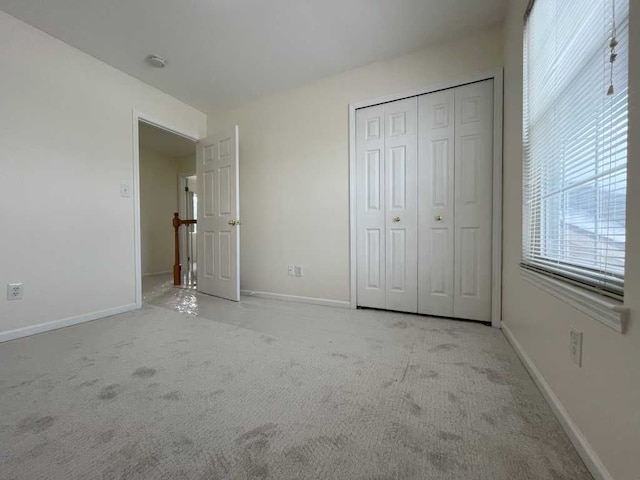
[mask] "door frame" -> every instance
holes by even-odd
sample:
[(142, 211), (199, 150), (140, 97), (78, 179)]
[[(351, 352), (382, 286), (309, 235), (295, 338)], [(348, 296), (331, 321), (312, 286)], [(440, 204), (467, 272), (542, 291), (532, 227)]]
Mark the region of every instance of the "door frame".
[[(197, 143), (200, 140), (198, 131), (185, 131), (175, 127), (161, 119), (133, 109), (132, 112), (132, 139), (133, 161), (133, 179), (132, 192), (134, 207), (134, 278), (135, 300), (136, 308), (142, 308), (142, 278), (141, 255), (141, 235), (140, 212), (140, 170), (139, 147), (139, 121), (153, 126), (183, 137)], [(170, 218), (166, 220), (170, 223)]]
[(492, 203), (492, 303), (491, 322), (493, 327), (500, 328), (502, 315), (502, 209), (503, 145), (503, 68), (497, 68), (492, 70), (464, 78), (457, 81), (431, 85), (413, 90), (349, 104), (349, 190), (350, 276), (350, 304), (351, 310), (357, 308), (356, 207), (356, 189), (357, 185), (356, 170), (356, 110), (376, 105), (457, 87), (486, 80), (494, 80), (494, 119), (493, 154)]
[(178, 203), (178, 211), (181, 218), (183, 218), (186, 213), (186, 200), (183, 195), (184, 191), (184, 186), (182, 182), (184, 182), (185, 178), (192, 177), (197, 175), (195, 171), (185, 171), (177, 174), (177, 181)]
[[(183, 181), (188, 177), (197, 177), (196, 171), (185, 171), (177, 174), (177, 185), (178, 207), (178, 211), (180, 218), (187, 219), (186, 214), (186, 201)], [(186, 232), (186, 229), (180, 229), (180, 256), (181, 264), (186, 260), (188, 249), (187, 245), (188, 239)], [(195, 217), (197, 217), (197, 212), (194, 212)]]

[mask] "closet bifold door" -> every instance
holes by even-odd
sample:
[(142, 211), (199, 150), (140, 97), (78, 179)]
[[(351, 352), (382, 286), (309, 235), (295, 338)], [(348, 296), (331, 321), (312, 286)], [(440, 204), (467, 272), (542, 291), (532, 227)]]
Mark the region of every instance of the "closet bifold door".
[(384, 177), (385, 163), (385, 152), (384, 145), (385, 129), (384, 105), (356, 110), (356, 196), (357, 296), (357, 306), (386, 309), (386, 269), (385, 264), (386, 250)]
[(418, 313), (484, 321), (491, 321), (492, 214), (493, 114), (493, 81), (489, 80), (420, 96), (418, 110), (419, 114), (418, 205), (419, 215), (418, 260)]
[(361, 306), (409, 312), (417, 312), (417, 116), (417, 97), (406, 99), (357, 110), (356, 115), (356, 185), (357, 305)]
[(418, 209), (419, 213), (418, 260), (418, 313), (451, 317), (454, 313), (454, 161), (455, 139), (454, 90), (450, 89), (420, 96), (418, 102), (418, 122), (419, 128), (418, 153)]
[(386, 246), (386, 299), (387, 309), (413, 313), (417, 312), (418, 283), (417, 278), (417, 239), (418, 235), (417, 216), (417, 96), (385, 104), (385, 150)]
[(493, 80), (488, 80), (455, 88), (455, 139), (454, 262), (454, 317), (491, 322), (492, 266), (492, 186), (493, 160)]
[(356, 222), (357, 304), (361, 306), (483, 321), (491, 321), (492, 264), (493, 96), (493, 80), (489, 80), (356, 110)]

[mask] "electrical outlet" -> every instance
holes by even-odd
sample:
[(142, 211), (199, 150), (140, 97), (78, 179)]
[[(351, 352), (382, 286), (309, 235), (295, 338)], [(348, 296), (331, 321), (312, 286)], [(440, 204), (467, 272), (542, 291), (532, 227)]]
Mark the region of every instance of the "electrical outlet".
[(303, 266), (299, 265), (296, 265), (295, 268), (295, 276), (299, 277), (303, 277)]
[(21, 300), (23, 297), (23, 283), (16, 283), (12, 284), (7, 284), (7, 300), (11, 301), (14, 300)]
[(288, 275), (294, 276), (295, 274), (295, 265), (289, 264), (288, 267)]
[(580, 367), (582, 362), (582, 345), (583, 333), (572, 329), (570, 332), (570, 355), (573, 362)]

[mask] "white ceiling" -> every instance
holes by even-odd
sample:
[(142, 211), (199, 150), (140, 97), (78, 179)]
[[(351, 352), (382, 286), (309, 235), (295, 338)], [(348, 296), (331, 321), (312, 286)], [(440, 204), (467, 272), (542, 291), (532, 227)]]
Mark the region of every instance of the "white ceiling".
[[(205, 112), (240, 104), (260, 96), (288, 89), (365, 64), (410, 52), (428, 44), (487, 27), (502, 20), (507, 0), (45, 0), (0, 0), (1, 9), (135, 77)], [(167, 58), (168, 66), (160, 71), (146, 64), (144, 59), (151, 52)]]
[(139, 121), (139, 146), (141, 148), (155, 152), (164, 156), (177, 158), (191, 155), (195, 156), (196, 150), (196, 143), (193, 141), (181, 136)]

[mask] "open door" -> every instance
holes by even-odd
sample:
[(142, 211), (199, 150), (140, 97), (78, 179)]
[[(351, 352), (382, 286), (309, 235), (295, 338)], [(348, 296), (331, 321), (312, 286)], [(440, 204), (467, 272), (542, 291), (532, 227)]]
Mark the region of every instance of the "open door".
[(236, 301), (240, 301), (239, 250), (240, 235), (239, 208), (239, 166), (238, 125), (227, 130), (210, 136), (198, 142), (197, 149), (197, 162), (198, 196), (197, 219), (198, 277), (197, 288), (200, 292)]

